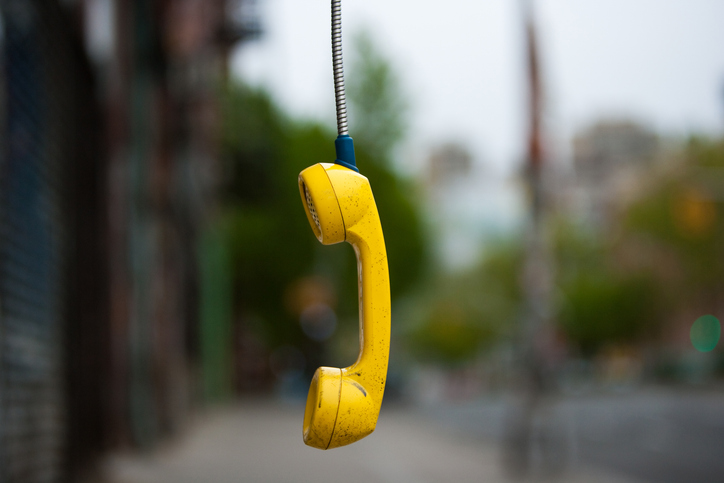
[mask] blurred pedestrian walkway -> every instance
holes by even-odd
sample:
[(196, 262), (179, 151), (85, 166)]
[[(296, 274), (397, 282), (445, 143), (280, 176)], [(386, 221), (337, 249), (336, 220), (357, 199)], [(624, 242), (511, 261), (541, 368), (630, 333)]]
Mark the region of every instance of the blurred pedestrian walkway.
[[(328, 451), (321, 451), (306, 447), (302, 441), (301, 430), (304, 407), (300, 404), (288, 404), (265, 400), (255, 400), (208, 412), (197, 419), (180, 440), (172, 441), (151, 455), (115, 455), (106, 462), (110, 483), (214, 483), (261, 482), (368, 483), (483, 482), (490, 483), (507, 481), (499, 465), (500, 457), (498, 447), (493, 443), (463, 437), (428, 419), (415, 409), (398, 406), (384, 406), (376, 432), (354, 445)], [(552, 477), (547, 481), (586, 483), (623, 483), (632, 481), (580, 469)]]

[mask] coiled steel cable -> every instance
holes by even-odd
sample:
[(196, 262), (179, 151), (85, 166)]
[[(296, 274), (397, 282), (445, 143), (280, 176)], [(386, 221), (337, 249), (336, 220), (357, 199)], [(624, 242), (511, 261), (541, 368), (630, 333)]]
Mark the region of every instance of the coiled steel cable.
[(332, 52), (335, 90), (336, 111), (338, 134), (339, 136), (348, 135), (348, 130), (346, 100), (344, 78), (342, 47), (341, 14), (341, 0), (331, 0), (331, 7), (332, 29)]

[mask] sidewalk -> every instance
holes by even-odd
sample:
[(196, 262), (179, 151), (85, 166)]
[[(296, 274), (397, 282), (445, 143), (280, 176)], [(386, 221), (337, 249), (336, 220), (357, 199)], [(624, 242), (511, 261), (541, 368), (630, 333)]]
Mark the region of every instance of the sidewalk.
[[(105, 467), (111, 483), (340, 483), (371, 483), (508, 482), (500, 468), (498, 448), (492, 443), (464, 440), (435, 423), (425, 420), (418, 412), (398, 407), (384, 407), (375, 433), (351, 446), (324, 451), (308, 448), (303, 444), (301, 434), (304, 407), (265, 400), (246, 402), (201, 416), (181, 439), (169, 443), (151, 455), (117, 455), (109, 458)], [(630, 480), (577, 470), (548, 480), (557, 482), (596, 483), (634, 483)]]

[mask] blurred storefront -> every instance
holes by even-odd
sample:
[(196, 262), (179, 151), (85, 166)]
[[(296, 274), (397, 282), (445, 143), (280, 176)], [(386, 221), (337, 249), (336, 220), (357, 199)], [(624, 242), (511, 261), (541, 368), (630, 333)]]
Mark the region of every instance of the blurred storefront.
[(219, 398), (231, 390), (231, 378), (222, 371), (231, 357), (230, 322), (217, 294), (224, 290), (224, 256), (214, 239), (217, 188), (221, 174), (218, 158), (218, 91), (226, 75), (228, 51), (235, 43), (258, 35), (258, 26), (243, 0), (80, 0), (70, 1), (2, 0), (0, 10), (0, 482), (66, 481), (84, 475), (91, 480), (94, 466), (102, 452), (123, 447), (148, 447), (182, 427), (192, 406), (206, 398)]

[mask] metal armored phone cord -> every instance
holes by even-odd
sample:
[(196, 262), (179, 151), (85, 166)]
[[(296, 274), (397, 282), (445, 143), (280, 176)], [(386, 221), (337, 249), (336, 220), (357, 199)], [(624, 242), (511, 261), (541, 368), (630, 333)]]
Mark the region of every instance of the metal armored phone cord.
[(336, 152), (336, 158), (335, 162), (353, 170), (359, 171), (356, 166), (353, 143), (352, 139), (348, 133), (347, 113), (342, 48), (341, 9), (341, 0), (331, 0), (331, 32), (334, 81), (338, 136), (335, 142)]
[(345, 89), (342, 46), (341, 13), (341, 0), (332, 0), (331, 5), (332, 31), (332, 51), (336, 108), (338, 135), (348, 135), (348, 128)]

